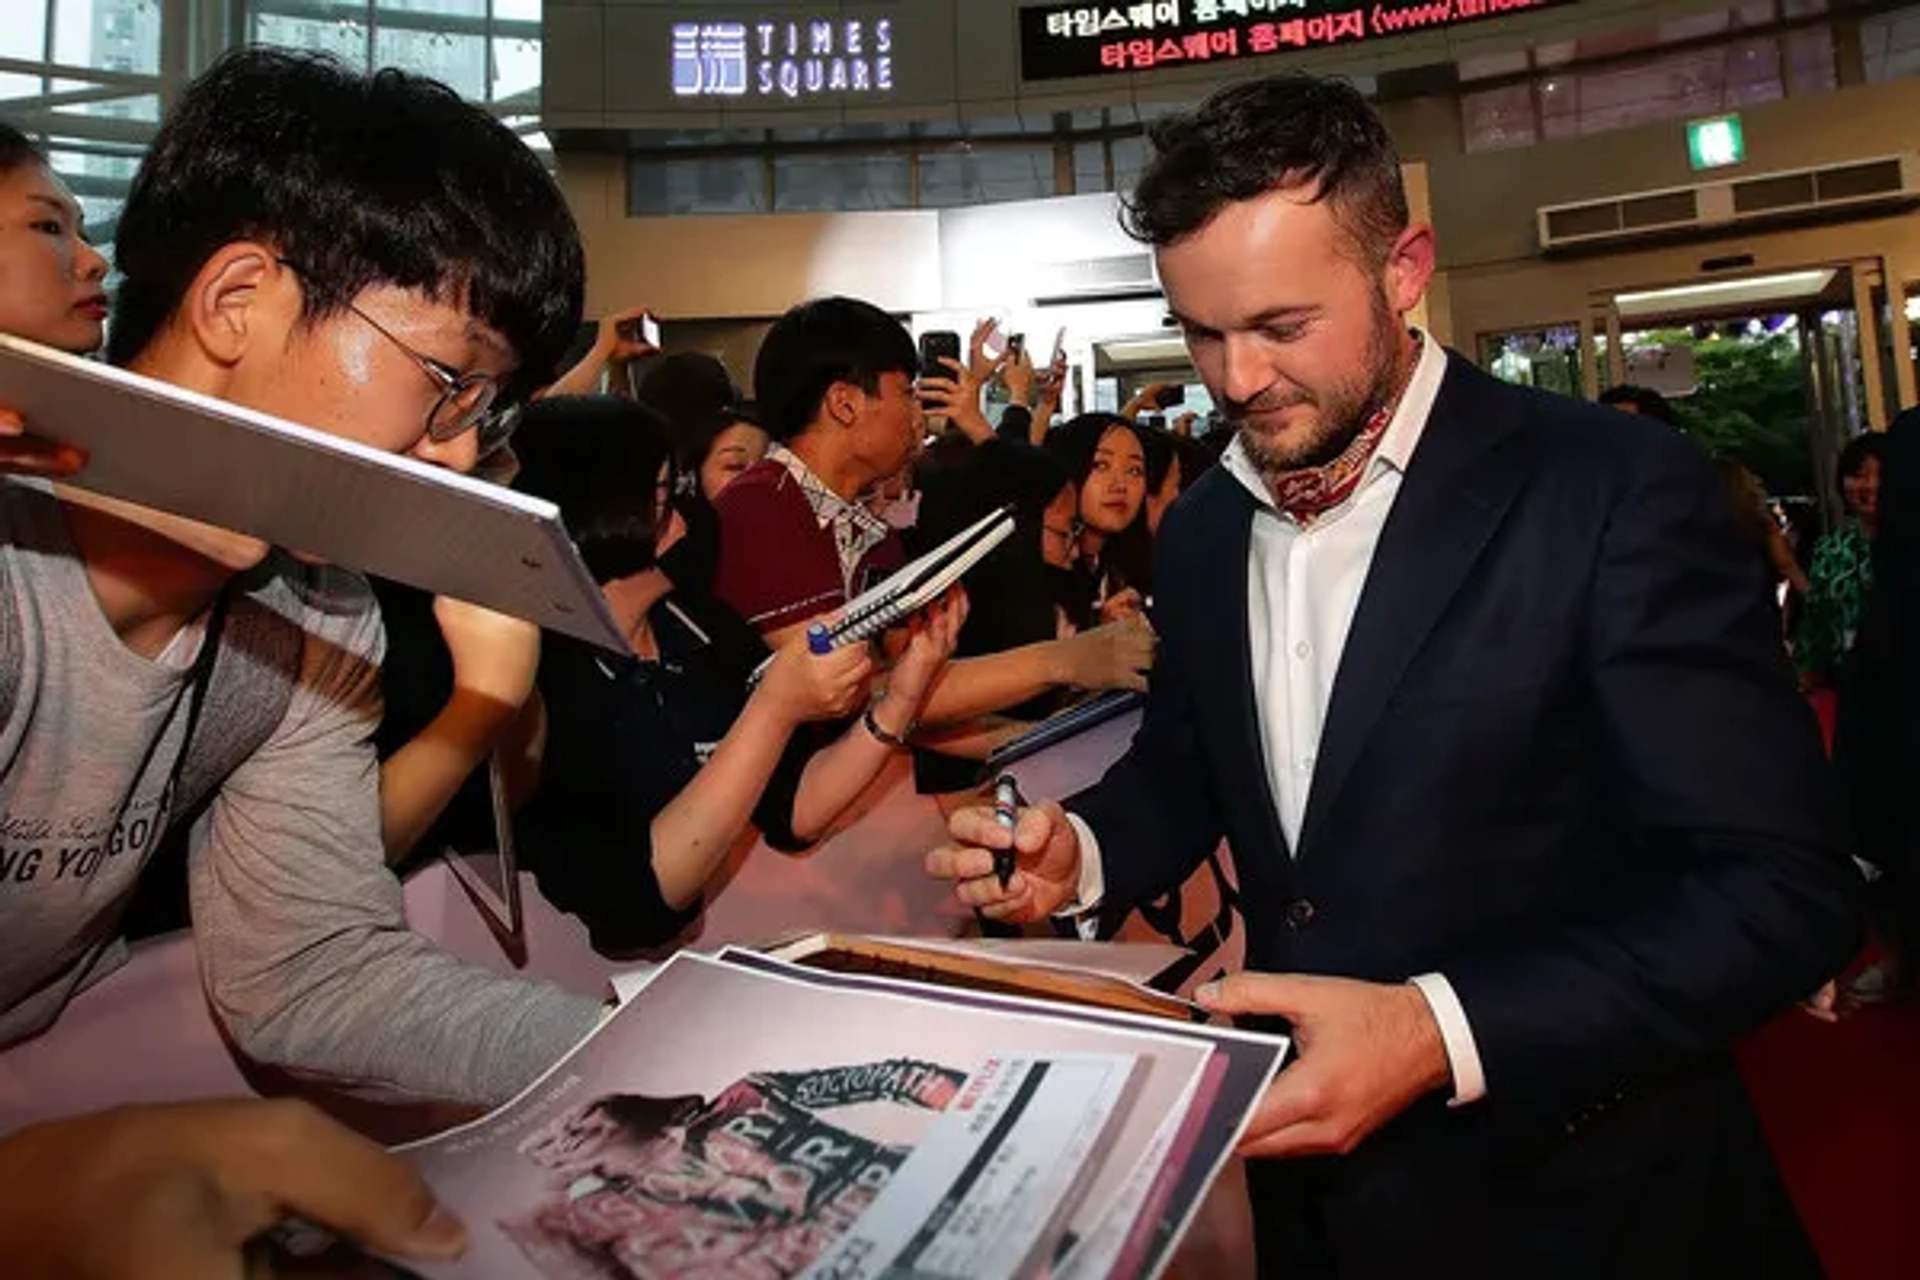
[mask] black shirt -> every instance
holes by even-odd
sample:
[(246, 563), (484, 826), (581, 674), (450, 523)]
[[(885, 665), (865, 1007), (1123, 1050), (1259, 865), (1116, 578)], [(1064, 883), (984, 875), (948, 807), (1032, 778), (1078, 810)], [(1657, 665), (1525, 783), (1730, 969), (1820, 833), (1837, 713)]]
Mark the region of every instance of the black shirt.
[[(1057, 605), (1064, 582), (1043, 560), (1043, 511), (1067, 481), (1062, 468), (1024, 440), (1002, 437), (944, 455), (917, 477), (923, 495), (919, 522), (910, 541), (910, 553), (921, 554), (1005, 504), (1015, 506), (1016, 531), (966, 575), (970, 611), (956, 644), (956, 658), (992, 655), (1058, 637)], [(955, 758), (922, 748), (914, 752), (916, 786), (922, 794), (968, 790), (982, 781), (980, 762)], [(1050, 691), (1003, 712), (1011, 718), (1037, 720), (1052, 714), (1060, 705), (1059, 691)]]
[[(648, 615), (661, 656), (657, 662), (612, 654), (571, 639), (548, 635), (538, 680), (548, 724), (540, 791), (514, 823), (522, 862), (535, 873), (543, 897), (581, 919), (599, 952), (631, 952), (666, 945), (698, 918), (699, 904), (677, 911), (664, 900), (652, 861), (651, 822), (695, 776), (746, 706), (749, 676), (769, 650), (743, 621), (715, 602), (677, 591), (654, 606)], [(789, 852), (805, 846), (791, 830), (793, 804), (806, 764), (824, 736), (822, 727), (808, 726), (796, 732), (752, 814), (769, 845)]]

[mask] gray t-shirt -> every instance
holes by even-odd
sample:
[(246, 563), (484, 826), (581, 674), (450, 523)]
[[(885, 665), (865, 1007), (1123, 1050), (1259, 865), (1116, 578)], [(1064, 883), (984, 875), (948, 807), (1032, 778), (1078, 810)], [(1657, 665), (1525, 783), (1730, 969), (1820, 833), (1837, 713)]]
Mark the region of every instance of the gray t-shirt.
[(238, 583), (191, 742), (181, 756), (205, 622), (186, 628), (156, 661), (131, 652), (107, 623), (52, 490), (37, 482), (0, 478), (0, 939), (0, 1046), (45, 1029), (72, 995), (122, 959), (117, 927), (140, 870), (167, 825), (212, 797), (192, 834), (189, 874), (196, 943), (210, 1002), (230, 1036), (252, 1058), (305, 1076), (406, 1096), (494, 1104), (514, 1094), (597, 1025), (598, 1002), (468, 968), (406, 928), (399, 885), (383, 862), (375, 752), (381, 629), (369, 589), (357, 576), (274, 558)]

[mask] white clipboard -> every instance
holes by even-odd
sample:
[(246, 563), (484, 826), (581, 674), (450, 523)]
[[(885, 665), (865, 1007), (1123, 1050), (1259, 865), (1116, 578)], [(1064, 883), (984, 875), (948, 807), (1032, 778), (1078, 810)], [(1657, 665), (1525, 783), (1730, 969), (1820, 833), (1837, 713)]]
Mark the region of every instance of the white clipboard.
[(496, 610), (624, 654), (630, 646), (549, 502), (43, 346), (0, 334), (0, 405), (22, 413), (32, 434), (86, 449), (91, 458), (81, 473), (62, 483), (235, 531), (357, 570)]

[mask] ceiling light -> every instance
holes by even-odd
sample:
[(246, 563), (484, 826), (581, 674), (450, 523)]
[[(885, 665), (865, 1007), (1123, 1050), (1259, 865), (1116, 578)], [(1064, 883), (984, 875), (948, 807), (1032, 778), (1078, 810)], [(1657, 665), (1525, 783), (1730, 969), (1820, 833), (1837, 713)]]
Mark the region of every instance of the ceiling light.
[(1661, 289), (1620, 293), (1613, 300), (1623, 316), (1674, 312), (1693, 307), (1702, 308), (1800, 298), (1824, 293), (1837, 274), (1835, 269), (1825, 268), (1738, 279), (1709, 281)]

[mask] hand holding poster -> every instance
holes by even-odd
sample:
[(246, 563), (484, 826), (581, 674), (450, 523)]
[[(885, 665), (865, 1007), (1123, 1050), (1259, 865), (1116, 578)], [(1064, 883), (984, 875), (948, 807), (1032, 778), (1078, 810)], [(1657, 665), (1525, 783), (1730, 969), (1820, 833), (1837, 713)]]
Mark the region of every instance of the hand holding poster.
[[(1224, 1108), (1216, 1106), (1221, 1052), (1205, 1028), (1162, 1034), (1155, 1019), (1073, 1016), (1045, 1005), (792, 970), (769, 960), (765, 971), (686, 954), (673, 958), (590, 1039), (522, 1096), (479, 1122), (402, 1150), (472, 1233), (466, 1258), (421, 1270), (428, 1277), (547, 1280), (777, 1280), (808, 1275), (1020, 1276), (1070, 1255), (1149, 1174), (1157, 1179), (1204, 1165), (1203, 1188), (1279, 1061), (1284, 1041), (1239, 1037), (1260, 1059)], [(1206, 1121), (1212, 1137), (1180, 1162), (1165, 1140), (1169, 1115)], [(1151, 1275), (1160, 1248), (1092, 1275)]]

